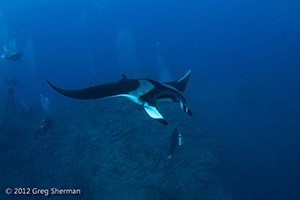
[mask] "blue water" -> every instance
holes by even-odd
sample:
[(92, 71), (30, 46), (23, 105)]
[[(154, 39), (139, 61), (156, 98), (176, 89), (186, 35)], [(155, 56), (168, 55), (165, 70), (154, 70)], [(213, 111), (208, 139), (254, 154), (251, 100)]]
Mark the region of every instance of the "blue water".
[[(0, 79), (5, 77), (18, 79), (19, 83), (15, 90), (16, 104), (21, 97), (31, 107), (41, 107), (40, 94), (49, 97), (52, 109), (69, 105), (76, 105), (76, 101), (59, 95), (49, 87), (44, 78), (64, 88), (73, 89), (88, 86), (94, 73), (99, 84), (120, 80), (122, 72), (130, 78), (138, 78), (145, 77), (161, 81), (177, 80), (191, 68), (192, 73), (184, 95), (191, 110), (195, 110), (194, 116), (204, 131), (202, 138), (216, 140), (222, 143), (226, 150), (226, 155), (220, 175), (241, 198), (245, 193), (251, 199), (300, 199), (300, 134), (300, 117), (299, 112), (300, 92), (300, 4), (298, 0), (276, 1), (272, 0), (253, 1), (189, 0), (185, 1), (111, 0), (100, 1), (94, 0), (1, 0), (0, 5), (0, 53), (4, 45), (10, 52), (19, 51), (23, 53), (22, 62), (0, 59)], [(7, 89), (6, 83), (0, 83), (0, 100), (5, 104)]]

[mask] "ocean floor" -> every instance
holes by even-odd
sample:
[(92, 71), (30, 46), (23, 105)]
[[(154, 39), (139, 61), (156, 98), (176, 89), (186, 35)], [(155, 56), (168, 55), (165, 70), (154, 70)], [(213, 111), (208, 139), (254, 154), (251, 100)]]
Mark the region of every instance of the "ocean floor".
[[(129, 199), (162, 200), (193, 199), (197, 200), (232, 199), (226, 184), (218, 175), (218, 169), (222, 163), (225, 153), (223, 146), (216, 141), (202, 139), (203, 132), (196, 119), (187, 115), (175, 104), (160, 104), (159, 109), (170, 125), (165, 126), (148, 117), (145, 112), (123, 99), (110, 99), (78, 102), (71, 106), (57, 108), (52, 110), (53, 123), (54, 129), (35, 141), (33, 137), (43, 118), (43, 113), (32, 110), (25, 112), (14, 111), (7, 115), (4, 111), (0, 128), (0, 160), (1, 164), (0, 177), (0, 199), (8, 199), (4, 191), (8, 187), (12, 188), (48, 189), (51, 199), (66, 199), (83, 199), (122, 200)], [(164, 160), (168, 155), (170, 144), (170, 138), (172, 131), (177, 126), (182, 133), (182, 146), (176, 148), (173, 158), (165, 163)], [(51, 188), (66, 189), (79, 189), (81, 194), (50, 194)], [(46, 194), (34, 194), (12, 195), (16, 199), (37, 199), (45, 199)]]

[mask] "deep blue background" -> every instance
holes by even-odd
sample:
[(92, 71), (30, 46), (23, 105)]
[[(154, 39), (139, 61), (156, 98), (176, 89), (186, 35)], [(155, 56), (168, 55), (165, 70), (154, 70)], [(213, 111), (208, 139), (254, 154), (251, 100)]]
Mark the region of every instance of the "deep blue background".
[[(159, 80), (161, 72), (156, 43), (160, 41), (161, 55), (164, 60), (172, 78), (177, 79), (191, 69), (192, 75), (185, 94), (191, 109), (196, 111), (200, 126), (205, 130), (205, 138), (220, 140), (227, 149), (227, 158), (222, 174), (228, 183), (233, 184), (237, 191), (247, 192), (254, 199), (272, 198), (297, 199), (300, 195), (300, 162), (299, 158), (300, 148), (299, 92), (300, 50), (300, 3), (296, 0), (278, 1), (270, 0), (256, 1), (218, 0), (182, 1), (174, 0), (158, 1), (136, 0), (120, 1), (64, 0), (29, 0), (25, 1), (1, 0), (0, 5), (0, 45), (9, 48), (13, 38), (16, 42), (16, 49), (23, 52), (23, 62), (0, 61), (0, 78), (19, 78), (19, 84), (16, 88), (16, 98), (21, 98), (33, 106), (40, 105), (39, 94), (48, 96), (53, 107), (77, 102), (55, 93), (44, 81), (45, 76), (57, 85), (66, 88), (75, 88), (88, 86), (93, 72), (97, 75), (98, 83), (103, 83), (119, 79), (122, 72), (131, 78), (147, 77)], [(1, 99), (5, 99), (7, 88), (3, 82), (0, 86)]]

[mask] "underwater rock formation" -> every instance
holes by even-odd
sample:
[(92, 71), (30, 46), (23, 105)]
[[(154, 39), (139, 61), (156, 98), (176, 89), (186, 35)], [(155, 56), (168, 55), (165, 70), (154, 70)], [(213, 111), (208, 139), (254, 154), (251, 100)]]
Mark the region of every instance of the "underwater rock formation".
[[(53, 110), (53, 120), (54, 130), (37, 141), (33, 140), (34, 127), (20, 127), (15, 134), (22, 134), (23, 141), (5, 151), (0, 152), (0, 160), (2, 164), (0, 172), (1, 179), (0, 186), (2, 192), (8, 187), (34, 187), (51, 189), (52, 187), (67, 189), (79, 189), (83, 192), (76, 198), (83, 199), (143, 199), (147, 200), (206, 199), (231, 199), (224, 184), (217, 174), (217, 171), (225, 151), (220, 143), (213, 141), (201, 139), (202, 131), (196, 123), (176, 109), (171, 109), (163, 105), (159, 108), (170, 121), (170, 126), (164, 126), (148, 118), (147, 114), (129, 105), (123, 106), (123, 100), (96, 100), (94, 101), (76, 103), (77, 105)], [(165, 163), (164, 160), (168, 155), (170, 144), (170, 135), (174, 127), (178, 127), (182, 133), (183, 145), (175, 149), (174, 157)], [(75, 199), (70, 195), (65, 195), (63, 199)], [(7, 195), (1, 193), (0, 198), (5, 199)], [(62, 198), (56, 195), (50, 199)], [(35, 198), (37, 199), (46, 197), (40, 195)], [(12, 138), (5, 139), (9, 143)]]

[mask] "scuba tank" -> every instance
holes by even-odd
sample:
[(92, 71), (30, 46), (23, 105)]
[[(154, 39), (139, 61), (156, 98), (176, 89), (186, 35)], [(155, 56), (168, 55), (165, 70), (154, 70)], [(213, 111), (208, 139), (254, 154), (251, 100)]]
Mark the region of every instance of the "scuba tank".
[(179, 142), (179, 146), (183, 145), (182, 144), (181, 137), (181, 133), (179, 131), (179, 137), (178, 138)]

